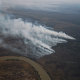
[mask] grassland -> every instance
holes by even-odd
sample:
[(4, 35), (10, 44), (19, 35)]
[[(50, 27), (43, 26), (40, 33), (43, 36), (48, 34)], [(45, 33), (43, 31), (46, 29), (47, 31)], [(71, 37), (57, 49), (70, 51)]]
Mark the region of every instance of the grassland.
[(46, 72), (40, 65), (33, 61), (27, 58), (23, 57), (9, 56), (3, 56), (5, 57), (0, 57), (0, 77), (1, 79), (0, 80), (6, 80), (4, 79), (9, 80), (50, 80), (50, 78)]
[[(76, 38), (76, 40), (74, 41), (68, 41), (68, 43), (66, 44), (59, 44), (55, 47), (53, 47), (56, 52), (55, 54), (50, 54), (52, 55), (45, 56), (37, 60), (36, 61), (42, 65), (46, 70), (49, 74), (52, 80), (80, 80), (80, 68), (79, 70), (80, 66), (80, 22), (79, 18), (80, 20), (80, 15), (78, 14), (68, 14), (56, 13), (44, 12), (40, 11), (26, 10), (28, 11), (21, 10), (17, 10), (9, 9), (7, 13), (12, 14), (13, 14), (17, 17), (15, 18), (23, 18), (23, 20), (29, 19), (28, 20), (33, 22), (37, 21), (43, 25), (45, 24), (45, 25), (49, 26), (55, 30), (58, 31), (62, 31)], [(2, 50), (4, 54), (0, 54), (1, 55), (12, 55), (14, 54), (10, 54), (10, 52)], [(15, 53), (14, 55), (16, 55)]]

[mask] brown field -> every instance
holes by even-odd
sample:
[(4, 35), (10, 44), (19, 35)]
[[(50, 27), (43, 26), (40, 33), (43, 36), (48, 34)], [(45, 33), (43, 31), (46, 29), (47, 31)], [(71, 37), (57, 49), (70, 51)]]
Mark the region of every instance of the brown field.
[(0, 57), (0, 80), (6, 80), (4, 79), (9, 80), (52, 80), (50, 78), (46, 72), (42, 67), (43, 66), (41, 66), (37, 63), (27, 58), (23, 57), (9, 56), (3, 56), (5, 57)]
[[(62, 31), (76, 38), (76, 40), (74, 41), (68, 41), (68, 43), (66, 44), (59, 44), (55, 47), (52, 48), (57, 52), (54, 54), (50, 54), (52, 55), (45, 56), (37, 60), (36, 61), (44, 67), (50, 76), (51, 78), (51, 80), (80, 80), (80, 22), (79, 18), (80, 20), (80, 15), (67, 14), (53, 13), (47, 13), (39, 11), (24, 11), (26, 12), (14, 10), (9, 10), (8, 13), (15, 14), (17, 18), (19, 17), (24, 19), (29, 18), (33, 19), (34, 20), (38, 20), (39, 22), (48, 26), (53, 26), (51, 27), (55, 29), (54, 30), (58, 31)], [(5, 50), (7, 49), (0, 48), (0, 56), (2, 56), (7, 55), (7, 56), (11, 55), (11, 56), (14, 55), (12, 56), (16, 55), (20, 55), (19, 54), (12, 52), (12, 55), (11, 52), (10, 50)]]
[(0, 80), (40, 80), (40, 78), (36, 70), (29, 64), (23, 61), (17, 60), (0, 60)]

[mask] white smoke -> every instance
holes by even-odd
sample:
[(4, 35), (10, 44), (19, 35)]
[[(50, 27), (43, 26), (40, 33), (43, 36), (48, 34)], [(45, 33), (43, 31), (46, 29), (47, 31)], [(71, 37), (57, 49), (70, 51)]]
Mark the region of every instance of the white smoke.
[(50, 30), (45, 27), (41, 25), (36, 25), (32, 23), (27, 21), (25, 23), (21, 18), (17, 19), (11, 19), (7, 16), (2, 14), (0, 14), (0, 43), (4, 48), (6, 45), (6, 48), (10, 48), (9, 49), (17, 51), (21, 53), (26, 56), (35, 57), (37, 58), (42, 56), (51, 54), (51, 53), (55, 52), (52, 48), (52, 46), (56, 46), (59, 43), (64, 43), (68, 41), (65, 39), (72, 39), (72, 40), (76, 39), (62, 32), (57, 32), (53, 30)]

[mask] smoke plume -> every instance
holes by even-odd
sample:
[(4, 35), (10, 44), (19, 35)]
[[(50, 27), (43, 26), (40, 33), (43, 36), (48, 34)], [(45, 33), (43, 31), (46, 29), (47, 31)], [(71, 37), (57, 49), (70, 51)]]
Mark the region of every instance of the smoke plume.
[(15, 19), (11, 19), (10, 17), (0, 13), (0, 45), (1, 45), (6, 48), (8, 48), (14, 51), (16, 51), (23, 55), (30, 57), (34, 57), (37, 58), (41, 57), (45, 55), (48, 55), (55, 52), (56, 51), (52, 49), (52, 46), (56, 46), (59, 43), (63, 43), (67, 42), (67, 39), (72, 39), (72, 40), (76, 39), (62, 32), (55, 32), (57, 31), (47, 29), (46, 27), (39, 24), (40, 25), (36, 25), (32, 23), (27, 21), (25, 23), (21, 18)]

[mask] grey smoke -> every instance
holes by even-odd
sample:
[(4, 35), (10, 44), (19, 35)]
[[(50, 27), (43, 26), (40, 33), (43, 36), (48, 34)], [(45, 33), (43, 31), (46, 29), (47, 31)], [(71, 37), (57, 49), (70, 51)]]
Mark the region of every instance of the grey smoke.
[(3, 47), (8, 48), (14, 51), (20, 52), (20, 54), (27, 56), (38, 58), (44, 56), (44, 55), (48, 55), (55, 52), (56, 51), (52, 49), (52, 46), (56, 46), (59, 43), (66, 43), (67, 41), (67, 39), (75, 40), (73, 39), (76, 39), (68, 35), (63, 32), (57, 32), (53, 30), (50, 30), (45, 27), (41, 25), (36, 25), (30, 22), (26, 22), (28, 21), (24, 22), (21, 18), (15, 19), (10, 19), (10, 17), (0, 13), (0, 43)]

